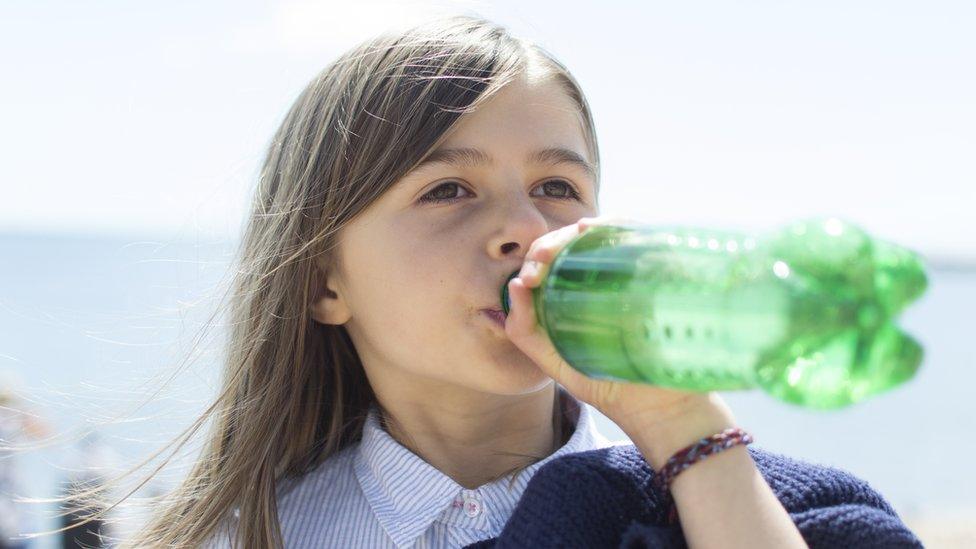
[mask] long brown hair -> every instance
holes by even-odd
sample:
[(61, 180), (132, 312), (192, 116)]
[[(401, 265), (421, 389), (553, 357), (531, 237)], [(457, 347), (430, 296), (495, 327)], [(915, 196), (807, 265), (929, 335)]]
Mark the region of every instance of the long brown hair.
[(319, 73), (297, 97), (269, 144), (236, 258), (236, 269), (226, 304), (229, 324), (221, 384), (214, 403), (175, 441), (179, 447), (206, 426), (203, 450), (179, 486), (156, 502), (155, 511), (139, 534), (122, 545), (196, 547), (212, 536), (229, 512), (238, 511), (236, 541), (246, 547), (279, 547), (281, 543), (276, 507), (276, 485), (283, 477), (303, 474), (343, 448), (358, 441), (369, 406), (375, 399), (345, 326), (319, 324), (311, 319), (309, 306), (325, 291), (324, 274), (338, 267), (336, 250), (338, 232), (434, 150), (463, 113), (471, 112), (524, 71), (542, 74), (558, 83), (577, 105), (592, 163), (600, 163), (591, 111), (576, 80), (564, 66), (539, 46), (513, 36), (503, 27), (472, 15), (438, 18), (402, 31), (390, 31), (349, 50)]

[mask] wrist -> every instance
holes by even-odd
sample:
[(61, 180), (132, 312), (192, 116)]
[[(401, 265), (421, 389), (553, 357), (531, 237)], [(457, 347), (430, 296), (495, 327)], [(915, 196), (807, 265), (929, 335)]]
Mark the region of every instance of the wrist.
[(659, 471), (671, 456), (680, 450), (700, 439), (736, 426), (736, 421), (730, 409), (715, 392), (698, 394), (677, 406), (654, 415), (646, 414), (637, 414), (625, 415), (623, 421), (617, 424), (642, 452), (649, 464), (655, 471)]

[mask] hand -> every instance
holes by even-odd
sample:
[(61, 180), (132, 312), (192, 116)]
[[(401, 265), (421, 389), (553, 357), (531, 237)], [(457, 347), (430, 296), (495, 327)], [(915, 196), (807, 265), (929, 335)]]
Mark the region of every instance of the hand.
[(687, 443), (693, 442), (696, 437), (712, 434), (709, 430), (732, 421), (731, 414), (716, 394), (684, 391), (659, 387), (649, 384), (593, 379), (576, 370), (561, 357), (545, 331), (538, 323), (532, 303), (531, 289), (538, 286), (547, 273), (551, 263), (562, 248), (577, 236), (594, 225), (632, 225), (631, 221), (600, 216), (593, 218), (581, 218), (578, 222), (545, 234), (532, 243), (526, 255), (520, 275), (509, 282), (510, 312), (506, 320), (505, 331), (510, 340), (539, 366), (542, 370), (577, 398), (593, 406), (612, 420), (631, 437), (656, 432), (680, 445), (687, 438)]
[[(632, 440), (654, 471), (659, 471), (675, 452), (699, 439), (736, 425), (731, 412), (716, 392), (703, 393), (674, 390), (646, 384), (592, 379), (577, 371), (564, 361), (536, 319), (530, 293), (545, 276), (553, 259), (566, 244), (591, 226), (617, 224), (607, 217), (587, 218), (544, 235), (531, 244), (519, 276), (509, 281), (510, 311), (505, 328), (507, 336), (547, 374), (577, 398), (595, 407), (616, 423)], [(805, 547), (806, 543), (790, 516), (765, 481), (744, 446), (726, 450), (681, 474), (670, 488), (681, 519), (681, 527), (690, 546)]]

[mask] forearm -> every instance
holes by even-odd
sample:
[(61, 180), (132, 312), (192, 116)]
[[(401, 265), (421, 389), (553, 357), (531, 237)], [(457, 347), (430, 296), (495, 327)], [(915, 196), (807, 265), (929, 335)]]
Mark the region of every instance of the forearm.
[[(799, 531), (761, 474), (744, 446), (736, 446), (707, 457), (674, 477), (670, 490), (676, 506), (688, 547), (777, 547), (807, 547)], [(621, 427), (630, 437), (653, 469), (658, 472), (672, 454), (699, 439), (736, 426), (730, 411), (717, 399), (702, 399), (701, 404), (688, 413), (661, 422), (633, 420)]]

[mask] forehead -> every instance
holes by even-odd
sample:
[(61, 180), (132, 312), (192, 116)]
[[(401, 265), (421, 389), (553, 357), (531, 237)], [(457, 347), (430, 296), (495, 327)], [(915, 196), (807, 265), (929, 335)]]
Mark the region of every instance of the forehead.
[(495, 151), (499, 154), (511, 153), (522, 157), (527, 149), (534, 151), (554, 147), (560, 147), (586, 155), (583, 118), (576, 103), (570, 98), (559, 84), (551, 80), (538, 80), (532, 81), (522, 78), (507, 84), (476, 110), (462, 116), (439, 148), (476, 148)]

